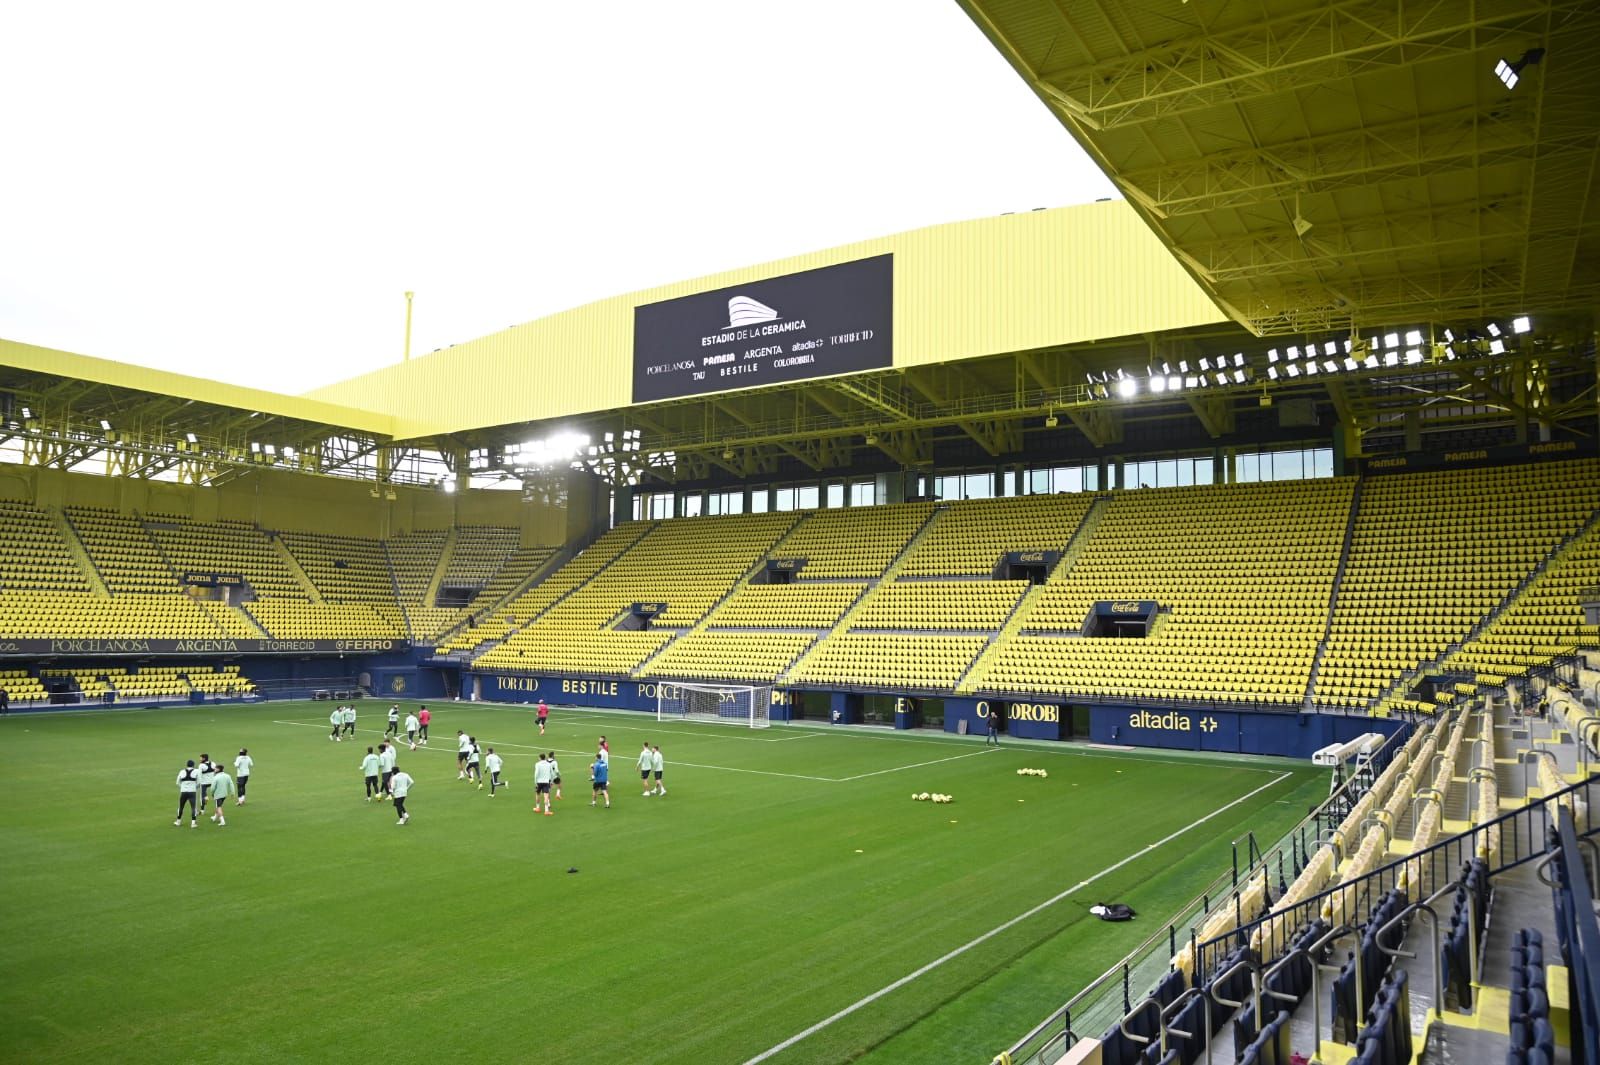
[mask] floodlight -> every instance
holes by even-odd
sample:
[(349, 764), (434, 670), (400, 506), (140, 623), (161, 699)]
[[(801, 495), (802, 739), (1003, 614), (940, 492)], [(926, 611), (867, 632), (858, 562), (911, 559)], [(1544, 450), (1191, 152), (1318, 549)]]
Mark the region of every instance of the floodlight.
[(1215, 376), (1215, 381), (1219, 386), (1228, 384), (1228, 379), (1225, 372), (1218, 372)]
[(1387, 367), (1393, 367), (1399, 364), (1399, 353), (1392, 351), (1384, 353), (1383, 360), (1383, 365)]
[(1277, 380), (1279, 375), (1276, 366), (1269, 366), (1267, 372), (1269, 379), (1273, 380)]
[(1293, 378), (1298, 376), (1300, 372), (1299, 366), (1296, 364), (1289, 364), (1286, 368), (1286, 373), (1288, 377)]
[(1307, 361), (1305, 364), (1305, 372), (1308, 376), (1317, 374), (1320, 368), (1318, 363), (1314, 361)]
[(1355, 371), (1360, 365), (1355, 358), (1348, 356), (1343, 361), (1343, 368), (1348, 371)]
[(1447, 343), (1452, 342), (1456, 339), (1452, 329), (1446, 328), (1443, 332), (1444, 339)]
[(1234, 369), (1234, 379), (1236, 384), (1244, 384), (1246, 377), (1246, 372), (1242, 369)]
[(1384, 346), (1387, 348), (1398, 348), (1400, 345), (1400, 338), (1398, 333), (1391, 332), (1384, 336)]
[[(1325, 372), (1332, 373), (1337, 372), (1339, 365), (1333, 360), (1325, 360), (1323, 363), (1323, 368)], [(1354, 369), (1354, 360), (1347, 359), (1348, 368)]]
[(1130, 398), (1137, 393), (1137, 383), (1134, 379), (1124, 377), (1118, 382), (1117, 391), (1120, 397), (1125, 398)]
[(196, 434), (192, 432), (189, 432), (185, 434), (188, 443), (193, 444), (197, 442)]
[(1169, 392), (1174, 392), (1179, 390), (1183, 385), (1183, 379), (1176, 375), (1169, 375), (1166, 382), (1167, 388)]
[(1544, 56), (1545, 49), (1536, 47), (1526, 51), (1521, 58), (1513, 62), (1502, 58), (1498, 60), (1493, 70), (1497, 77), (1508, 90), (1515, 88), (1525, 67), (1538, 64)]
[(1499, 355), (1504, 353), (1506, 349), (1504, 341), (1500, 339), (1495, 339), (1490, 342), (1489, 349), (1489, 353), (1493, 355)]
[(102, 419), (100, 421), (100, 426), (103, 431), (110, 431), (112, 427), (108, 420)]
[(1528, 316), (1517, 316), (1512, 321), (1512, 329), (1515, 334), (1527, 334), (1531, 329), (1531, 322)]
[(1161, 376), (1152, 376), (1149, 381), (1149, 388), (1152, 393), (1161, 393), (1165, 391), (1166, 385), (1166, 379)]
[(1243, 353), (1235, 353), (1233, 363), (1235, 367), (1242, 367), (1245, 363), (1245, 358)]
[(1502, 331), (1496, 322), (1491, 322), (1488, 323), (1486, 327), (1491, 337), (1499, 337), (1502, 333)]
[(1417, 348), (1406, 349), (1404, 356), (1404, 360), (1406, 364), (1410, 365), (1423, 362), (1423, 354), (1421, 350)]
[(1189, 366), (1186, 360), (1180, 360), (1178, 367), (1179, 373), (1186, 374), (1189, 372)]
[[(1373, 354), (1369, 354), (1362, 364), (1369, 369), (1376, 369), (1379, 365), (1379, 360), (1377, 355)], [(1391, 352), (1387, 354), (1393, 355), (1395, 353)]]
[(1201, 379), (1195, 376), (1188, 376), (1184, 378), (1184, 387), (1189, 388), (1197, 387), (1203, 383)]
[(1163, 361), (1162, 366), (1162, 375), (1171, 375), (1172, 371), (1169, 363)]
[(1422, 342), (1422, 336), (1420, 331), (1414, 329), (1406, 332), (1405, 337), (1405, 343), (1409, 346), (1419, 346)]
[(1200, 370), (1209, 371), (1211, 367), (1209, 358), (1203, 356), (1199, 361)]
[(1269, 365), (1278, 362), (1279, 356), (1277, 349), (1269, 349), (1267, 354)]

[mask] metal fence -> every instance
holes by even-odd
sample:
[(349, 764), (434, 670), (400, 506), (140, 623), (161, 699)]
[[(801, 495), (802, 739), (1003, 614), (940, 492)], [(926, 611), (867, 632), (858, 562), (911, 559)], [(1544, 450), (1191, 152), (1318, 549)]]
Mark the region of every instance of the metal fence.
[[(1007, 1052), (1016, 1065), (1047, 1065), (1057, 1060), (1074, 1042), (1087, 1035), (1100, 1035), (1145, 996), (1170, 969), (1173, 958), (1184, 945), (1196, 944), (1195, 935), (1217, 913), (1231, 909), (1239, 925), (1256, 915), (1241, 913), (1241, 892), (1265, 871), (1271, 886), (1281, 894), (1316, 849), (1318, 839), (1341, 822), (1349, 810), (1409, 739), (1414, 729), (1408, 726), (1394, 732), (1370, 758), (1365, 770), (1349, 778), (1278, 841), (1262, 850), (1251, 833), (1233, 842), (1233, 865), (1166, 921), (1164, 925), (1009, 1048)], [(1277, 896), (1269, 889), (1267, 903)], [(1244, 847), (1244, 862), (1240, 861), (1240, 847)]]

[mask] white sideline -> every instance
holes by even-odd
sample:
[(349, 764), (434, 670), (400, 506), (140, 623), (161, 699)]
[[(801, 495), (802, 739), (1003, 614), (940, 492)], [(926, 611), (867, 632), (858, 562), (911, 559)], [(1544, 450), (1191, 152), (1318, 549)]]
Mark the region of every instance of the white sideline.
[(1292, 776), (1286, 772), (1250, 792), (1211, 812), (1043, 902), (990, 930), (837, 1012), (743, 1063), (743, 1065), (756, 1065), (786, 1050), (808, 1037), (896, 990), (1064, 899), (1068, 896), (1179, 837), (1187, 832)]

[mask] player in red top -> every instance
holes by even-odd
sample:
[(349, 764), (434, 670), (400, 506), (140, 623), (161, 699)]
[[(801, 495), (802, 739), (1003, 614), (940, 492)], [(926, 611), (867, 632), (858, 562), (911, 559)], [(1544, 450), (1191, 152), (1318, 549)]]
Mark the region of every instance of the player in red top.
[(544, 735), (549, 714), (549, 709), (546, 703), (541, 699), (537, 708), (537, 715), (540, 735)]
[(425, 705), (420, 707), (417, 717), (420, 728), (420, 743), (424, 745), (428, 744), (428, 733), (429, 723), (431, 719), (431, 713)]

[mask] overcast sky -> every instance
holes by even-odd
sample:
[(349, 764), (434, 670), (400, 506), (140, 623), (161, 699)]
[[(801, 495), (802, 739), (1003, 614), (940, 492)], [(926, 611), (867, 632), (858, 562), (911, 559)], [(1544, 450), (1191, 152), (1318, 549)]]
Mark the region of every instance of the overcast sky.
[(1112, 187), (952, 0), (708, 0), (556, 4), (540, 2), (189, 4), (37, 0), (0, 9), (0, 337), (296, 393), (401, 359), (405, 289), (417, 292), (412, 351), (419, 354), (610, 295), (925, 225), (1112, 196)]

